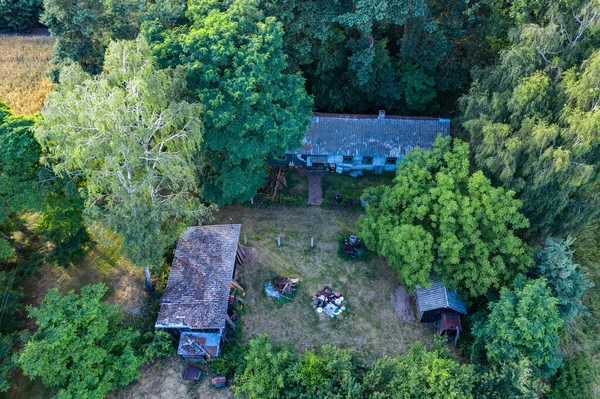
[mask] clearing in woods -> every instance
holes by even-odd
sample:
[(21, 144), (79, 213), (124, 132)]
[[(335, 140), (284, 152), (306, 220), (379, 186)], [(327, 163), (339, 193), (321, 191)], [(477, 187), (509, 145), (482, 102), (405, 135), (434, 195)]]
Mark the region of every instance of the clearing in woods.
[(48, 35), (24, 35), (0, 34), (0, 100), (8, 105), (14, 113), (22, 115), (32, 115), (41, 109), (48, 94), (54, 86), (45, 75), (48, 70), (54, 40)]
[[(370, 260), (348, 260), (337, 255), (340, 239), (356, 233), (356, 221), (361, 213), (351, 211), (329, 210), (318, 207), (280, 207), (273, 209), (253, 208), (245, 206), (224, 206), (215, 217), (215, 223), (229, 223), (230, 218), (235, 223), (242, 223), (241, 242), (245, 233), (248, 240), (246, 248), (248, 258), (239, 271), (240, 283), (246, 287), (245, 313), (242, 317), (243, 339), (248, 340), (257, 335), (267, 332), (273, 340), (292, 344), (297, 350), (314, 349), (327, 344), (354, 349), (360, 357), (368, 362), (382, 356), (403, 353), (415, 342), (431, 343), (434, 332), (423, 325), (400, 322), (394, 305), (397, 301), (394, 294), (400, 282), (382, 257), (372, 256)], [(316, 313), (313, 302), (314, 294), (327, 285), (342, 293), (346, 300), (347, 309), (340, 317), (331, 319)], [(263, 283), (278, 275), (301, 279), (298, 291), (291, 302), (282, 304), (263, 294)], [(277, 235), (281, 235), (281, 246), (277, 245)], [(312, 236), (316, 247), (309, 247)]]

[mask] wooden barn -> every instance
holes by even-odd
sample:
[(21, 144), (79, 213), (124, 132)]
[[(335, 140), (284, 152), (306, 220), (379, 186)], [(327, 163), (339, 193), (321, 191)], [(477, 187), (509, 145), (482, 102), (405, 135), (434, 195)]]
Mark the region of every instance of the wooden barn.
[(219, 356), (227, 325), (232, 323), (228, 315), (231, 286), (237, 284), (234, 279), (236, 268), (243, 258), (243, 253), (238, 244), (241, 225), (237, 224), (189, 227), (179, 238), (165, 292), (161, 300), (160, 310), (154, 329), (167, 331), (179, 338), (178, 354), (189, 360), (197, 361)]
[(466, 306), (462, 300), (460, 300), (456, 291), (448, 291), (444, 284), (439, 279), (433, 278), (430, 287), (416, 287), (416, 296), (418, 316), (419, 321), (425, 323), (432, 323), (436, 325), (438, 335), (456, 335), (456, 340), (462, 329), (459, 316), (467, 314)]
[(378, 172), (396, 170), (398, 164), (405, 155), (414, 148), (430, 149), (438, 135), (448, 136), (450, 132), (450, 119), (430, 117), (415, 117), (387, 116), (383, 110), (377, 115), (337, 114), (314, 113), (310, 126), (303, 140), (301, 148), (290, 150), (286, 154), (271, 161), (272, 164), (283, 166), (300, 166), (310, 168), (322, 168), (334, 165), (338, 171), (363, 169)]

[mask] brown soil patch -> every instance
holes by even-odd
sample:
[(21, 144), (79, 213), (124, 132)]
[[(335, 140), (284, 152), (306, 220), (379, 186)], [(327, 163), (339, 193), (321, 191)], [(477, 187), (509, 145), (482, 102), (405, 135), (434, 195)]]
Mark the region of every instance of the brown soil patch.
[(391, 302), (399, 321), (406, 323), (413, 324), (415, 323), (415, 316), (414, 312), (412, 308), (412, 303), (411, 296), (406, 293), (406, 289), (402, 286), (398, 286), (393, 292), (390, 296), (391, 298)]

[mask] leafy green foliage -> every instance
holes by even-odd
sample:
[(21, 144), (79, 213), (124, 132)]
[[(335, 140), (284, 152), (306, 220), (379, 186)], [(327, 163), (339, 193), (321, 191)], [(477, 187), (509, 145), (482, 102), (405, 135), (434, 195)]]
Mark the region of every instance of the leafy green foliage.
[(592, 399), (594, 396), (592, 384), (594, 380), (592, 371), (594, 367), (590, 356), (584, 352), (580, 352), (573, 358), (566, 360), (564, 364), (559, 370), (551, 389), (547, 397), (549, 399)]
[(13, 341), (10, 336), (4, 335), (0, 335), (0, 392), (6, 392), (10, 388), (11, 382), (11, 378), (10, 373), (15, 367), (14, 361), (11, 359), (12, 353)]
[(558, 239), (550, 237), (546, 241), (546, 247), (538, 252), (536, 259), (536, 271), (540, 276), (545, 278), (554, 295), (558, 300), (558, 308), (562, 318), (568, 322), (572, 321), (581, 313), (585, 313), (585, 308), (580, 299), (587, 289), (593, 286), (586, 278), (585, 274), (579, 270), (580, 266), (573, 261), (573, 257), (574, 251), (570, 248), (575, 239), (569, 237), (565, 240)]
[(540, 378), (534, 375), (531, 366), (531, 361), (527, 358), (523, 358), (516, 362), (504, 362), (479, 371), (478, 380), (476, 387), (476, 397), (483, 399), (503, 399), (507, 398), (522, 399), (538, 399), (542, 393), (547, 392), (548, 388)]
[(108, 49), (103, 74), (93, 78), (74, 65), (63, 69), (61, 75), (65, 80), (50, 96), (42, 113), (43, 117), (36, 130), (36, 135), (46, 150), (55, 171), (82, 180), (85, 187), (87, 215), (94, 220), (99, 220), (123, 236), (126, 253), (133, 263), (147, 268), (146, 280), (149, 289), (149, 266), (162, 264), (165, 248), (174, 240), (180, 221), (201, 221), (208, 216), (210, 210), (200, 203), (194, 177), (198, 173), (194, 162), (202, 139), (201, 106), (180, 100), (186, 86), (181, 70), (157, 70), (147, 45), (142, 39), (135, 42), (112, 42)]
[[(40, 152), (40, 147), (33, 135), (31, 128), (34, 122), (31, 118), (13, 116), (8, 108), (0, 101), (0, 227), (16, 214), (26, 209), (38, 209), (40, 205), (40, 199), (36, 185)], [(8, 234), (2, 233), (0, 237), (0, 260), (5, 259), (13, 253), (13, 245), (8, 240)]]
[(43, 7), (43, 0), (0, 0), (0, 31), (10, 30), (16, 32), (26, 32), (39, 24), (38, 20)]
[(364, 377), (364, 386), (365, 398), (377, 399), (392, 398), (472, 398), (472, 392), (474, 380), (474, 373), (471, 366), (461, 365), (453, 358), (447, 349), (440, 345), (432, 350), (427, 350), (422, 344), (414, 344), (405, 356), (399, 356), (392, 358), (384, 358), (377, 361)]
[(132, 40), (138, 35), (141, 25), (144, 21), (161, 20), (163, 24), (167, 26), (181, 21), (185, 7), (185, 0), (131, 0), (127, 1), (113, 0), (86, 0), (75, 2), (64, 0), (44, 0), (44, 11), (40, 20), (45, 24), (56, 39), (53, 52), (53, 63), (56, 67), (53, 71), (53, 78), (58, 81), (58, 72), (60, 67), (74, 62), (78, 63), (87, 72), (95, 74), (101, 72), (105, 52), (111, 39), (121, 39)]
[(463, 289), (472, 296), (484, 294), (491, 288), (499, 288), (509, 280), (530, 261), (524, 243), (515, 235), (515, 231), (528, 226), (527, 220), (519, 213), (520, 202), (512, 198), (514, 194), (501, 188), (494, 188), (482, 172), (469, 173), (469, 145), (455, 139), (451, 149), (449, 139), (438, 138), (433, 149), (429, 151), (413, 150), (400, 165), (392, 187), (382, 187), (366, 192), (373, 196), (373, 201), (368, 203), (366, 213), (359, 221), (365, 243), (386, 258), (403, 283), (412, 288), (418, 285), (428, 286), (430, 273), (434, 272), (443, 277), (446, 283)]
[(289, 58), (290, 71), (301, 71), (307, 80), (307, 89), (315, 98), (317, 110), (332, 112), (370, 112), (383, 108), (398, 113), (431, 111), (445, 105), (444, 101), (468, 83), (468, 70), (478, 63), (485, 64), (490, 56), (487, 40), (497, 20), (488, 23), (490, 14), (496, 9), (485, 6), (489, 1), (464, 2), (460, 1), (415, 0), (407, 1), (345, 0), (328, 2), (317, 0), (296, 1), (292, 0), (262, 0), (260, 4), (265, 13), (276, 17), (284, 26), (284, 50)]
[(167, 32), (163, 41), (155, 43), (154, 49), (164, 63), (173, 66), (183, 64), (188, 72), (188, 81), (201, 103), (205, 105), (205, 118), (206, 134), (200, 159), (202, 171), (200, 182), (204, 198), (218, 204), (247, 201), (257, 193), (266, 178), (265, 159), (284, 153), (289, 148), (298, 147), (310, 121), (311, 102), (303, 87), (304, 81), (300, 76), (285, 73), (286, 63), (282, 47), (283, 27), (271, 17), (265, 17), (257, 7), (255, 0), (237, 0), (225, 5), (218, 1), (196, 0), (190, 3), (187, 16), (192, 22), (191, 26)]
[(102, 398), (109, 391), (128, 384), (139, 376), (139, 369), (145, 358), (134, 349), (140, 337), (139, 333), (121, 326), (122, 315), (116, 306), (107, 304), (101, 301), (108, 289), (104, 284), (82, 287), (81, 293), (70, 292), (62, 297), (57, 289), (50, 290), (39, 308), (29, 308), (29, 317), (34, 318), (38, 328), (15, 358), (26, 376), (41, 378), (44, 385), (59, 389), (58, 398)]
[(490, 313), (484, 323), (477, 323), (473, 328), (473, 334), (475, 338), (475, 345), (484, 345), (487, 362), (493, 365), (500, 365), (505, 363), (518, 364), (525, 358), (531, 362), (530, 366), (534, 375), (547, 377), (555, 374), (561, 363), (561, 354), (558, 348), (558, 329), (564, 325), (557, 309), (557, 299), (553, 297), (544, 279), (528, 280), (517, 278), (513, 290), (502, 289), (499, 300), (489, 304)]
[(347, 398), (351, 399), (366, 398), (373, 399), (396, 398), (471, 398), (475, 375), (471, 366), (460, 365), (440, 342), (431, 351), (419, 344), (414, 345), (407, 355), (380, 359), (371, 368), (364, 370), (357, 361), (352, 350), (342, 349), (325, 346), (319, 351), (306, 351), (297, 355), (288, 347), (277, 348), (273, 346), (266, 335), (252, 339), (234, 379), (232, 388), (235, 394), (248, 399), (259, 398), (312, 398)]
[(278, 399), (283, 397), (284, 389), (287, 383), (287, 369), (292, 365), (295, 360), (295, 355), (289, 348), (275, 349), (266, 335), (262, 335), (251, 340), (249, 348), (244, 358), (244, 369), (236, 376), (234, 386), (231, 388), (236, 395), (242, 395), (248, 399)]
[[(599, 116), (594, 111), (599, 88), (600, 42), (600, 21), (596, 17), (600, 9), (599, 1), (577, 1), (548, 1), (536, 11), (530, 10), (521, 18), (530, 23), (521, 25), (512, 37), (511, 47), (503, 52), (497, 65), (487, 69), (474, 71), (475, 81), (468, 95), (462, 97), (463, 125), (470, 138), (472, 154), (477, 168), (482, 169), (494, 182), (516, 191), (518, 197), (523, 203), (523, 212), (532, 224), (528, 236), (537, 239), (576, 230), (599, 215), (597, 189), (599, 178), (597, 163)], [(512, 10), (518, 13), (524, 12), (524, 2), (517, 2), (521, 5)]]

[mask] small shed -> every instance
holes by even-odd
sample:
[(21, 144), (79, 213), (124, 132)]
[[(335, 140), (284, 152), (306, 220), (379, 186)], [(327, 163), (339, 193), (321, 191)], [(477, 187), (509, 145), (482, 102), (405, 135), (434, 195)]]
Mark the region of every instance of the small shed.
[(419, 321), (425, 323), (436, 323), (438, 335), (442, 335), (445, 333), (459, 331), (462, 329), (460, 322), (460, 316), (468, 314), (464, 302), (460, 300), (456, 291), (448, 291), (440, 279), (432, 278), (430, 287), (416, 287), (416, 296), (418, 316)]
[(164, 294), (161, 300), (160, 310), (154, 329), (168, 331), (179, 339), (178, 354), (188, 360), (196, 361), (219, 356), (227, 324), (232, 322), (227, 314), (232, 283), (237, 286), (234, 279), (236, 267), (241, 261), (243, 256), (238, 245), (241, 225), (236, 224), (190, 227), (180, 236)]

